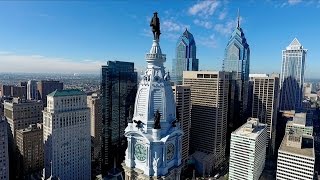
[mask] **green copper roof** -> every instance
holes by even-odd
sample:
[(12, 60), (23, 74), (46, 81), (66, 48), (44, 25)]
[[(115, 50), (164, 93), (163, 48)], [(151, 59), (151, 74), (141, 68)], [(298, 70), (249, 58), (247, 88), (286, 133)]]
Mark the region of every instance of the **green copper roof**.
[(81, 95), (85, 95), (85, 93), (84, 92), (77, 89), (69, 89), (65, 90), (61, 90), (61, 91), (56, 90), (49, 94), (47, 95), (50, 96), (54, 97), (69, 96)]

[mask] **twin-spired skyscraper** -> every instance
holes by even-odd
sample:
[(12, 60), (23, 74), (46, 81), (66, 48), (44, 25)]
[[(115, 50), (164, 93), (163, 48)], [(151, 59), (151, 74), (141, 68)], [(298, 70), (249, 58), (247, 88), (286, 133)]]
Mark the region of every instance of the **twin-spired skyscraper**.
[(199, 69), (199, 59), (196, 58), (196, 44), (193, 35), (186, 29), (182, 36), (178, 39), (176, 46), (176, 57), (173, 61), (172, 67), (173, 77), (173, 81), (176, 85), (180, 85), (182, 84), (183, 76), (183, 71), (198, 71)]

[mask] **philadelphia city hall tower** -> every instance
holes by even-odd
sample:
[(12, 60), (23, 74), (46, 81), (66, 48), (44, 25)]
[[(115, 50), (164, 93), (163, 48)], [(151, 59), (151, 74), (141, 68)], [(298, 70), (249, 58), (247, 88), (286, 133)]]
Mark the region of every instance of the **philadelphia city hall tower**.
[(180, 179), (182, 165), (181, 160), (182, 139), (183, 133), (180, 127), (179, 119), (176, 119), (176, 107), (173, 93), (170, 82), (170, 74), (165, 72), (164, 63), (167, 60), (165, 54), (162, 54), (159, 42), (160, 38), (160, 22), (156, 12), (153, 17), (150, 24), (154, 37), (150, 52), (146, 54), (147, 68), (141, 81), (140, 81), (136, 97), (134, 110), (130, 110), (132, 122), (129, 122), (125, 132), (128, 143), (124, 163), (122, 164), (125, 171), (125, 180), (147, 180), (151, 179), (172, 180), (176, 180)]

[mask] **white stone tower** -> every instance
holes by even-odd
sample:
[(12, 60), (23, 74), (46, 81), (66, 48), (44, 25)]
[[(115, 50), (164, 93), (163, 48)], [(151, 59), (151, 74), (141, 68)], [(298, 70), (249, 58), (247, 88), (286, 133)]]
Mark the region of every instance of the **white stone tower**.
[[(159, 42), (159, 38), (155, 37), (151, 48), (150, 53), (146, 53), (147, 69), (143, 78), (139, 84), (135, 102), (135, 106), (133, 114), (133, 122), (129, 123), (125, 131), (125, 136), (127, 137), (128, 145), (126, 152), (126, 156), (123, 165), (126, 180), (141, 179), (170, 179), (175, 180), (180, 178), (182, 164), (181, 160), (182, 138), (183, 133), (180, 128), (180, 124), (176, 120), (176, 107), (173, 92), (170, 83), (170, 77), (169, 73), (166, 73), (163, 64), (165, 62), (166, 58), (165, 54), (162, 54)], [(156, 115), (160, 115), (159, 119)]]

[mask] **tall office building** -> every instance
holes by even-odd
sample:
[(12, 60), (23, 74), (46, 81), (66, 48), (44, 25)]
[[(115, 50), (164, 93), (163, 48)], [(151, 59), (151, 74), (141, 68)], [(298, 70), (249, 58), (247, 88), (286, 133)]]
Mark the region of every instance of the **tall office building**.
[(85, 93), (79, 90), (56, 90), (47, 96), (47, 108), (44, 109), (43, 114), (44, 155), (44, 178), (54, 177), (62, 179), (91, 179), (91, 148), (90, 125), (90, 111), (87, 105), (87, 97)]
[(16, 130), (26, 128), (30, 126), (28, 125), (39, 123), (41, 123), (43, 119), (42, 116), (43, 105), (41, 101), (27, 100), (22, 99), (18, 98), (14, 98), (13, 100), (4, 102), (4, 115), (7, 119), (8, 122), (10, 126), (12, 137), (16, 138), (15, 137)]
[(177, 85), (172, 87), (175, 98), (177, 112), (176, 110), (176, 117), (180, 122), (182, 130), (184, 134), (182, 138), (182, 163), (186, 166), (189, 155), (189, 146), (190, 138), (191, 118), (191, 91), (189, 86), (179, 85)]
[(27, 84), (27, 99), (32, 100), (38, 100), (38, 92), (37, 85), (37, 81), (31, 80), (29, 80)]
[(229, 80), (229, 73), (218, 71), (183, 71), (183, 84), (190, 86), (191, 92), (191, 100), (192, 104), (191, 111), (191, 120), (190, 149), (191, 153), (198, 151), (213, 155), (211, 164), (214, 168), (219, 167), (225, 159), (226, 141), (227, 124), (228, 102)]
[(7, 123), (5, 117), (1, 116), (0, 117), (0, 141), (1, 139), (0, 148), (0, 180), (8, 180), (9, 178), (9, 161), (8, 144), (8, 140)]
[(43, 133), (42, 124), (38, 123), (40, 124), (33, 124), (26, 128), (20, 129), (16, 131), (16, 142), (20, 157), (21, 163), (21, 168), (25, 177), (34, 173), (38, 173), (42, 171), (43, 169)]
[(143, 78), (140, 82), (136, 97), (132, 122), (129, 123), (125, 131), (128, 142), (125, 159), (123, 166), (125, 173), (125, 179), (129, 180), (142, 179), (140, 180), (159, 179), (180, 179), (181, 171), (182, 165), (181, 167), (182, 137), (183, 133), (180, 128), (180, 124), (176, 119), (176, 107), (174, 99), (173, 91), (171, 87), (170, 78), (169, 74), (165, 72), (163, 64), (166, 60), (166, 56), (162, 53), (158, 39), (154, 39), (150, 52), (151, 53), (146, 54), (147, 69)]
[(193, 35), (186, 29), (184, 33), (180, 37), (177, 42), (176, 47), (176, 52), (175, 59), (173, 59), (172, 69), (173, 75), (173, 81), (176, 85), (180, 85), (182, 84), (183, 76), (183, 71), (198, 71), (199, 67), (199, 61), (196, 57), (196, 44)]
[(237, 26), (233, 32), (231, 36), (225, 49), (225, 56), (223, 62), (223, 71), (231, 72), (230, 88), (229, 107), (228, 119), (230, 128), (232, 131), (236, 129), (246, 122), (247, 118), (250, 116), (251, 112), (247, 109), (248, 105), (249, 76), (250, 58), (250, 49), (242, 29), (240, 26), (240, 19), (238, 14), (238, 21)]
[[(92, 94), (87, 96), (87, 105), (90, 110), (91, 138), (92, 142), (91, 147), (91, 151), (92, 171), (94, 167), (95, 168), (99, 171), (101, 167), (101, 149), (102, 121), (102, 106), (100, 97), (95, 93)], [(97, 172), (95, 173), (99, 173), (101, 172)]]
[(129, 120), (129, 109), (134, 107), (134, 101), (137, 89), (137, 74), (134, 70), (134, 63), (129, 62), (113, 61), (108, 61), (106, 66), (102, 66), (101, 92), (102, 114), (102, 125), (103, 129), (102, 136), (102, 173), (105, 173), (116, 165), (116, 167), (121, 167), (121, 163), (123, 162), (127, 143), (124, 135), (124, 131), (128, 124)]
[(11, 85), (7, 85), (1, 84), (0, 89), (1, 87), (1, 96), (11, 96)]
[(17, 97), (22, 99), (26, 99), (27, 97), (26, 91), (26, 87), (24, 86), (11, 86), (11, 97)]
[(295, 118), (292, 123), (289, 121), (287, 125), (287, 131), (283, 139), (278, 152), (277, 167), (276, 179), (279, 180), (287, 179), (292, 180), (300, 179), (307, 180), (314, 180), (315, 155), (314, 142), (313, 136), (308, 134), (308, 128), (305, 128), (308, 122), (304, 117), (300, 117), (301, 113), (296, 120)]
[(25, 99), (27, 98), (26, 90), (26, 88), (27, 87), (23, 86), (7, 85), (2, 85), (0, 86), (1, 90), (1, 96), (20, 97), (18, 98)]
[(58, 81), (48, 80), (42, 80), (38, 82), (37, 87), (39, 94), (39, 99), (41, 99), (45, 108), (47, 105), (47, 96), (50, 92), (51, 93), (56, 90), (60, 91), (63, 90), (63, 83)]
[(250, 179), (251, 180), (258, 180), (264, 168), (265, 164), (266, 152), (267, 130), (267, 125), (265, 124), (259, 123), (259, 119), (255, 118), (249, 118), (247, 122), (231, 134), (230, 156), (229, 173), (229, 179), (234, 180)]
[(279, 78), (275, 75), (270, 75), (272, 76), (267, 75), (257, 74), (250, 74), (250, 79), (253, 83), (252, 104), (252, 118), (259, 118), (260, 123), (263, 123), (267, 125), (268, 139), (268, 144), (267, 154), (273, 156), (275, 151), (276, 126), (277, 122), (278, 97), (279, 89)]
[(304, 72), (305, 70), (305, 62), (307, 50), (303, 48), (299, 41), (295, 38), (286, 49), (282, 51), (282, 63), (280, 83), (280, 110), (298, 110), (302, 107), (303, 95)]

